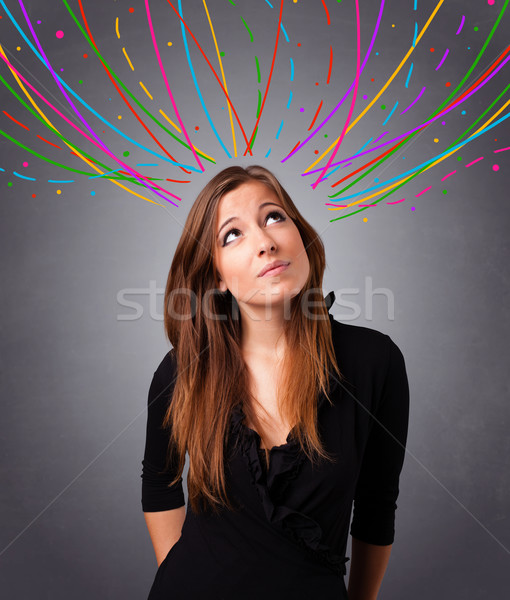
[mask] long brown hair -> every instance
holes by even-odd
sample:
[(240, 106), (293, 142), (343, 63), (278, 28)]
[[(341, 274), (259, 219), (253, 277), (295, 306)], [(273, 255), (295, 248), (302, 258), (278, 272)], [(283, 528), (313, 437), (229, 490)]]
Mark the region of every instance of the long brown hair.
[[(333, 460), (322, 446), (317, 429), (317, 395), (322, 391), (329, 402), (329, 369), (334, 369), (339, 379), (343, 379), (336, 361), (328, 312), (322, 294), (321, 285), (326, 263), (324, 246), (318, 234), (300, 214), (288, 194), (271, 172), (260, 166), (233, 166), (223, 170), (211, 179), (199, 194), (189, 213), (172, 261), (167, 281), (164, 302), (164, 325), (166, 335), (173, 347), (177, 375), (172, 398), (163, 423), (170, 431), (168, 460), (173, 451), (178, 473), (170, 485), (177, 482), (184, 469), (186, 450), (189, 456), (188, 491), (189, 503), (195, 512), (208, 505), (217, 511), (220, 506), (232, 507), (225, 491), (224, 456), (232, 408), (241, 402), (244, 415), (254, 424), (260, 423), (252, 406), (256, 401), (249, 392), (249, 372), (241, 352), (241, 324), (236, 300), (229, 291), (221, 294), (214, 261), (216, 216), (219, 202), (226, 193), (250, 181), (260, 181), (275, 193), (299, 231), (310, 263), (309, 277), (300, 293), (290, 300), (290, 318), (283, 321), (287, 350), (282, 362), (282, 382), (278, 392), (278, 406), (287, 423), (295, 423), (295, 438), (311, 460), (321, 457), (328, 460)], [(306, 292), (311, 305), (305, 317), (301, 300)]]

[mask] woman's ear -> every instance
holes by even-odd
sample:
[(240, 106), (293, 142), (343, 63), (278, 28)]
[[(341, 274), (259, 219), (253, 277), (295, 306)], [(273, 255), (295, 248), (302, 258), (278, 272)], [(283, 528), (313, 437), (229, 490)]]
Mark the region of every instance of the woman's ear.
[(227, 290), (228, 289), (224, 281), (219, 277), (219, 288), (222, 293), (225, 293)]

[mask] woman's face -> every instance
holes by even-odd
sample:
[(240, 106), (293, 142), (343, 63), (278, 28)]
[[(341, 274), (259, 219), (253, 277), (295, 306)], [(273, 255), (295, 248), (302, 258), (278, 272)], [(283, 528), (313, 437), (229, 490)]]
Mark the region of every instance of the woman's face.
[[(236, 299), (239, 305), (272, 306), (288, 301), (302, 290), (309, 276), (310, 264), (298, 229), (283, 207), (282, 203), (278, 197), (269, 187), (258, 181), (250, 181), (227, 193), (220, 200), (216, 217), (215, 265), (221, 279), (219, 288), (223, 293), (228, 289)], [(275, 261), (283, 261), (289, 265), (281, 272), (264, 276), (258, 276), (263, 268)]]

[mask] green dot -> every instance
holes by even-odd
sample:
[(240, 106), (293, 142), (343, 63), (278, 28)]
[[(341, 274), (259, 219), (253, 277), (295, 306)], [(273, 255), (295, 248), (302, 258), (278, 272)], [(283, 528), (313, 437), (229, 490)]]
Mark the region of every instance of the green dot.
[(381, 105), (381, 109), (384, 110), (386, 109), (386, 105), (382, 104), (384, 105)]
[(459, 161), (462, 161), (462, 157), (458, 156), (460, 157), (457, 157), (458, 162)]
[(475, 32), (478, 31), (479, 28), (477, 27), (479, 26), (475, 26), (474, 29)]
[(79, 80), (78, 84), (79, 82), (79, 84), (83, 84), (83, 80)]
[(128, 157), (130, 154), (130, 152), (129, 151), (125, 151), (123, 154), (124, 157)]
[(8, 182), (8, 187), (12, 187), (13, 185), (13, 183), (12, 182)]
[(447, 194), (447, 190), (443, 190), (442, 194), (443, 192), (443, 194)]
[(324, 134), (324, 137), (327, 138), (328, 136), (328, 134)]
[(220, 54), (221, 57), (224, 57), (225, 56), (225, 52), (221, 51)]

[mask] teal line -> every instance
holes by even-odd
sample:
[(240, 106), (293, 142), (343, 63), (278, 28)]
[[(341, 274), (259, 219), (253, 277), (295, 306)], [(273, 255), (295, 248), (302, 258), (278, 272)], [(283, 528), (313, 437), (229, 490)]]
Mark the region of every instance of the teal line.
[(23, 179), (32, 181), (36, 181), (36, 179), (31, 177), (24, 176), (20, 174), (15, 171), (13, 171), (13, 175), (17, 176), (18, 177)]
[(386, 119), (383, 123), (382, 126), (385, 126), (386, 124), (389, 120), (393, 114), (395, 110), (398, 105), (399, 102), (397, 100), (393, 108)]

